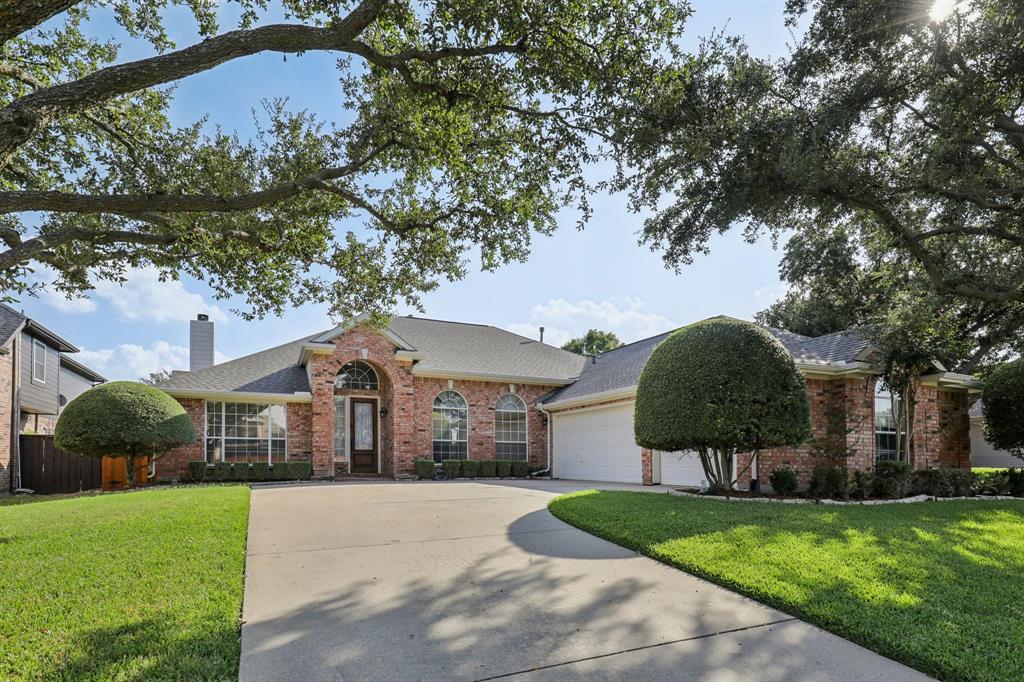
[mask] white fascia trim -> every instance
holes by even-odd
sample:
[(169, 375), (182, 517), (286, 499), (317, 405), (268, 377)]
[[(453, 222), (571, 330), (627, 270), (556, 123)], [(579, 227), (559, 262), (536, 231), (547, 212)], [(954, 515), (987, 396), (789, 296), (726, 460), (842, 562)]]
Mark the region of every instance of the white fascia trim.
[(857, 375), (866, 376), (880, 373), (870, 363), (862, 362), (850, 362), (836, 363), (824, 361), (819, 362), (803, 360), (798, 360), (794, 362), (798, 369), (805, 374), (815, 375), (838, 376)]
[(312, 402), (312, 394), (308, 392), (298, 392), (291, 394), (232, 391), (222, 391), (198, 389), (167, 389), (162, 390), (173, 397), (188, 398), (198, 398), (210, 400), (237, 402), (254, 402), (280, 404), (289, 403), (307, 403)]
[(424, 356), (422, 352), (413, 350), (396, 350), (395, 355), (396, 359), (414, 361), (422, 360)]
[(546, 377), (536, 377), (516, 375), (507, 375), (483, 373), (448, 371), (421, 369), (417, 365), (412, 368), (412, 374), (417, 377), (428, 378), (444, 378), (505, 383), (528, 384), (554, 386), (564, 386), (575, 382), (575, 378), (563, 380)]
[(921, 385), (935, 386), (941, 388), (953, 388), (966, 390), (970, 393), (980, 393), (984, 386), (983, 382), (970, 375), (948, 372), (939, 373), (923, 376), (921, 379)]
[(315, 354), (332, 354), (335, 350), (334, 344), (310, 342), (303, 345), (301, 349), (298, 364), (300, 366), (306, 366), (311, 356)]
[(567, 399), (549, 403), (543, 403), (544, 410), (553, 412), (591, 403), (608, 401), (618, 399), (635, 398), (637, 385), (590, 394), (577, 398)]
[[(330, 342), (335, 338), (352, 328), (368, 320), (370, 316), (366, 313), (361, 314), (325, 333), (313, 339), (311, 343), (317, 344)], [(401, 350), (414, 351), (417, 350), (388, 327), (385, 327), (376, 331), (378, 331), (396, 345)]]

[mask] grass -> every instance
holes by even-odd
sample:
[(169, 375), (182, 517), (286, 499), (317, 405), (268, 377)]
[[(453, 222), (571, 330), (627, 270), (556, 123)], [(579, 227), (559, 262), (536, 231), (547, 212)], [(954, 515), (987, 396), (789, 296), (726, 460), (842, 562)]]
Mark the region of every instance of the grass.
[(587, 491), (558, 497), (549, 504), (553, 515), (579, 528), (749, 596), (932, 675), (947, 680), (1018, 680), (1024, 670), (1024, 502), (929, 502), (913, 504), (838, 507), (710, 501), (639, 492)]
[(245, 485), (161, 489), (76, 497), (0, 507), (0, 679), (133, 680), (168, 679), (193, 680), (236, 680), (240, 648), (239, 636), (249, 492)]

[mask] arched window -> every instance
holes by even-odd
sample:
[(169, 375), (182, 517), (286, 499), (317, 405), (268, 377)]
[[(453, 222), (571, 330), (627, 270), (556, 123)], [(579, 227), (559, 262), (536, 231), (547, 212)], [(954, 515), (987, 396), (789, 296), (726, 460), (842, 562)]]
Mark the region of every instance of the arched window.
[(335, 387), (343, 389), (355, 389), (378, 390), (379, 384), (377, 375), (373, 368), (368, 364), (362, 361), (357, 360), (345, 364), (341, 369), (335, 380)]
[(523, 400), (514, 394), (507, 394), (499, 398), (495, 407), (495, 437), (496, 459), (504, 460), (527, 461), (527, 417), (526, 406)]
[(436, 463), (446, 459), (466, 460), (468, 456), (467, 442), (468, 438), (468, 410), (466, 401), (458, 392), (447, 390), (440, 393), (434, 400), (432, 421), (433, 441), (433, 458)]

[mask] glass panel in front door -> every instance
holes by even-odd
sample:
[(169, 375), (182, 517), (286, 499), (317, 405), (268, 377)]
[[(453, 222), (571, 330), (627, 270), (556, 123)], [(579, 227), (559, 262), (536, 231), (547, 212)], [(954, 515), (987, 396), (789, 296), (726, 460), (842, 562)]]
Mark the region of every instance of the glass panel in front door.
[(373, 404), (365, 402), (357, 402), (353, 404), (354, 410), (354, 425), (355, 429), (354, 438), (353, 449), (364, 451), (374, 449), (373, 422)]

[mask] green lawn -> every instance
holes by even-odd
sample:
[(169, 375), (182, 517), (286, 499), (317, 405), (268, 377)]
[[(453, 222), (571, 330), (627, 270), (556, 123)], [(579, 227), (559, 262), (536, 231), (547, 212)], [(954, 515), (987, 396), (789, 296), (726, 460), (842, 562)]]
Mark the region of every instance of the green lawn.
[(745, 503), (691, 499), (639, 492), (586, 491), (558, 497), (549, 504), (552, 514), (577, 527), (757, 599), (939, 678), (950, 680), (1007, 680), (1024, 678), (1024, 502), (931, 502), (911, 504), (841, 507)]
[(236, 680), (240, 647), (239, 637), (249, 493), (246, 485), (156, 489), (0, 506), (0, 679), (135, 680), (166, 679), (195, 680)]

